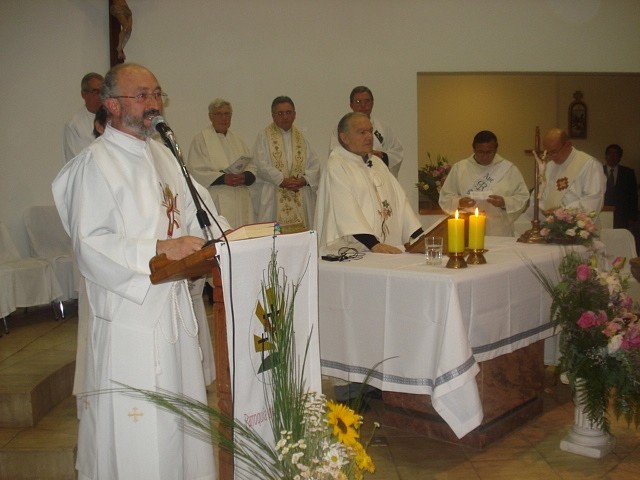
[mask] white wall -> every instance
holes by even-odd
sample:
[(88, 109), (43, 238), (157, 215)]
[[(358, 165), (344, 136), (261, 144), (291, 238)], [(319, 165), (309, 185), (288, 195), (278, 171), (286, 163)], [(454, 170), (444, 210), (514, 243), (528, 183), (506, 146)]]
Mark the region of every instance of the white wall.
[[(376, 100), (374, 113), (394, 127), (405, 147), (406, 159), (399, 178), (416, 203), (417, 130), (416, 73), (430, 71), (584, 71), (640, 72), (640, 3), (636, 0), (368, 0), (128, 0), (134, 16), (133, 34), (126, 49), (128, 60), (144, 64), (154, 72), (171, 98), (165, 114), (186, 151), (193, 135), (207, 123), (206, 107), (210, 99), (222, 95), (234, 104), (233, 128), (251, 145), (258, 131), (270, 121), (269, 104), (276, 95), (291, 95), (297, 106), (297, 125), (305, 131), (319, 156), (326, 155), (330, 130), (348, 109), (348, 93), (353, 86), (364, 83), (373, 90)], [(4, 147), (1, 154), (0, 215), (26, 254), (21, 216), (27, 205), (52, 203), (49, 184), (62, 164), (61, 126), (80, 105), (79, 82), (84, 72), (108, 70), (107, 0), (1, 0), (0, 5), (0, 94), (3, 100), (0, 112), (0, 140)]]

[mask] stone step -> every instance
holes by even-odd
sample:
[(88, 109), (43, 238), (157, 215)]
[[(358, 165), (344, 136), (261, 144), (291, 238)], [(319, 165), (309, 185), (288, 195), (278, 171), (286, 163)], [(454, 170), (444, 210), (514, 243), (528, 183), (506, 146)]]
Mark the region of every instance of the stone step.
[(76, 480), (75, 461), (78, 423), (76, 415), (76, 404), (75, 397), (69, 396), (42, 418), (35, 427), (19, 428), (0, 428), (0, 479), (23, 480)]
[(74, 375), (77, 322), (73, 320), (43, 322), (34, 327), (43, 331), (29, 336), (25, 332), (34, 328), (17, 328), (9, 334), (0, 339), (0, 348), (7, 356), (0, 359), (0, 428), (16, 428), (34, 426), (54, 407), (64, 399), (71, 395)]
[(10, 316), (11, 333), (0, 338), (0, 479), (22, 480), (77, 479), (74, 467), (78, 427), (75, 398), (71, 395), (74, 372), (77, 329), (76, 307), (72, 303), (64, 320), (53, 321), (49, 307), (31, 308), (26, 312), (16, 312)]

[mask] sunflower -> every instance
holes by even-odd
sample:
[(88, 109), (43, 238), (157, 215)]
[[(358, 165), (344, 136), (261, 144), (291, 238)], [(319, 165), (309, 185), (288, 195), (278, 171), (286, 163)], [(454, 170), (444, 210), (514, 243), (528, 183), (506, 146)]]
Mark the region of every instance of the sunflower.
[(352, 447), (356, 455), (356, 459), (355, 459), (357, 467), (361, 470), (365, 470), (371, 473), (375, 473), (375, 467), (372, 460), (368, 454), (363, 446), (359, 442), (355, 442), (355, 443)]
[(361, 416), (357, 415), (353, 410), (340, 403), (336, 403), (331, 400), (327, 402), (327, 421), (329, 425), (333, 427), (333, 434), (337, 437), (339, 441), (346, 445), (353, 445), (359, 437), (358, 429), (361, 423)]

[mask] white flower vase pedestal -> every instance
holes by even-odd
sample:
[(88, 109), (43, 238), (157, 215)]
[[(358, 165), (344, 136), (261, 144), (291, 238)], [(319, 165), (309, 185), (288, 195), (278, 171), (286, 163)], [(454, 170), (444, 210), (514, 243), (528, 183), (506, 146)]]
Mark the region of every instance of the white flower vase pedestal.
[(598, 459), (602, 458), (611, 452), (615, 446), (616, 441), (614, 437), (601, 429), (594, 426), (589, 420), (583, 408), (582, 402), (579, 400), (583, 387), (582, 383), (579, 379), (576, 383), (576, 394), (574, 399), (575, 407), (574, 425), (572, 426), (567, 435), (560, 443), (561, 450), (592, 458)]

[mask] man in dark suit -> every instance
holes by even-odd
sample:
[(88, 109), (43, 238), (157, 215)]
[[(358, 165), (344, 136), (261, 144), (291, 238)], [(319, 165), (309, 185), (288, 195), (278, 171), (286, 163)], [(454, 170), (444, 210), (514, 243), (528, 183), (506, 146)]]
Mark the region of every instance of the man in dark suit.
[(612, 144), (606, 147), (605, 154), (605, 164), (603, 167), (607, 180), (604, 204), (606, 206), (614, 206), (614, 228), (626, 228), (631, 230), (637, 217), (638, 205), (638, 190), (634, 169), (619, 165), (623, 154), (623, 150), (618, 144)]

